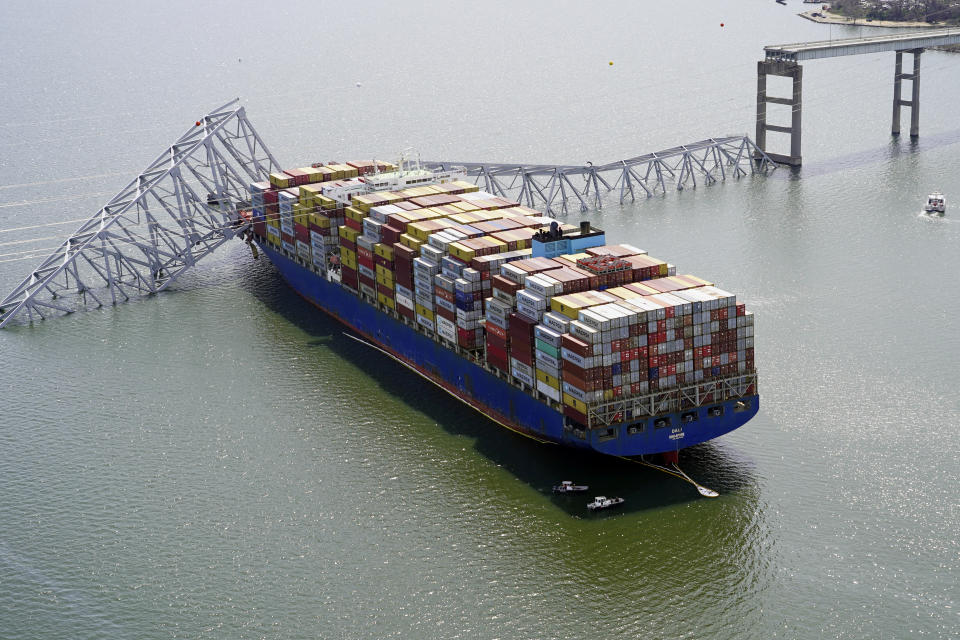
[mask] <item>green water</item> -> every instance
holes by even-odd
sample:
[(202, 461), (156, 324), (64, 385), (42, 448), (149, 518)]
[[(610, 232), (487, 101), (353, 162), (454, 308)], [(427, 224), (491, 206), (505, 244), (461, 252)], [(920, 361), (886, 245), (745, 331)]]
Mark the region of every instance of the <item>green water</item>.
[[(957, 335), (960, 230), (953, 207), (941, 221), (920, 216), (921, 202), (933, 188), (960, 198), (960, 136), (955, 117), (960, 57), (926, 52), (920, 138), (916, 144), (888, 137), (893, 53), (804, 64), (804, 168), (677, 193), (586, 214), (612, 238), (629, 242), (738, 294), (756, 314), (762, 412), (739, 431), (683, 454), (683, 469), (721, 496), (702, 499), (690, 485), (638, 465), (576, 454), (507, 433), (358, 343), (284, 286), (271, 266), (235, 242), (161, 297), (0, 331), (0, 638), (952, 638), (960, 635), (957, 605), (958, 537)], [(270, 5), (227, 3), (138, 8), (120, 4), (5, 6), (0, 11), (0, 255), (21, 251), (18, 241), (55, 236), (28, 246), (51, 247), (71, 226), (1, 231), (88, 216), (207, 109), (239, 94), (263, 139), (284, 164), (391, 154), (413, 143), (426, 158), (577, 163), (607, 161), (731, 132), (752, 132), (756, 63), (765, 44), (858, 35), (796, 18), (803, 5), (726, 1), (596, 6), (579, 4)], [(583, 496), (553, 496), (549, 487), (563, 478), (589, 483), (592, 493), (626, 497), (621, 511), (588, 515)], [(39, 261), (0, 256), (0, 289), (7, 292)]]

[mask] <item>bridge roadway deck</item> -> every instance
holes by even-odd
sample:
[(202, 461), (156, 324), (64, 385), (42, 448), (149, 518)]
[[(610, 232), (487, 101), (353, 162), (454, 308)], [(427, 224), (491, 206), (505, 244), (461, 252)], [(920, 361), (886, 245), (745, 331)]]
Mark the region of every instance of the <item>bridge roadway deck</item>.
[(935, 46), (960, 45), (960, 28), (945, 29), (883, 35), (879, 36), (786, 44), (768, 46), (764, 48), (767, 61), (799, 62), (809, 60), (832, 57), (892, 51), (905, 51)]

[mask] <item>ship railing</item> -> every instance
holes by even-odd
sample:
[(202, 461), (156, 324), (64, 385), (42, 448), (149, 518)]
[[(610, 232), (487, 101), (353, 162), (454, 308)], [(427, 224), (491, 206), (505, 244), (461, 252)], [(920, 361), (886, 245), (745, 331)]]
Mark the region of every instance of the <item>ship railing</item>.
[(588, 428), (593, 429), (607, 428), (622, 424), (627, 424), (669, 413), (757, 394), (757, 372), (753, 372), (715, 378), (690, 385), (686, 385), (666, 390), (655, 391), (647, 394), (616, 399), (587, 405)]

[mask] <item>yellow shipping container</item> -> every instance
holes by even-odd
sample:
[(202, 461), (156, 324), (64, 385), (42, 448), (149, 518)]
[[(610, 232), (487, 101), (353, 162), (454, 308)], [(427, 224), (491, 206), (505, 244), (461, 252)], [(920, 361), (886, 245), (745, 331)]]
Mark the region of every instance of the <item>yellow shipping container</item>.
[(277, 218), (273, 218), (271, 217), (266, 219), (266, 225), (269, 226), (276, 228), (280, 228), (280, 220)]
[(321, 208), (329, 210), (338, 209), (339, 204), (336, 200), (327, 196), (321, 195), (317, 195), (315, 199), (316, 202)]
[(349, 249), (341, 248), (340, 253), (340, 259), (343, 266), (357, 271), (357, 260), (356, 253)]
[(394, 261), (394, 252), (393, 247), (387, 244), (382, 243), (378, 243), (374, 245), (374, 253), (379, 256), (389, 261)]
[(320, 193), (321, 186), (314, 184), (307, 184), (299, 186), (299, 203), (306, 205), (312, 206), (317, 205), (316, 198)]
[(325, 216), (320, 215), (312, 213), (309, 218), (310, 224), (312, 224), (323, 229), (328, 229), (331, 225), (331, 220)]
[(393, 298), (389, 297), (382, 293), (378, 292), (377, 297), (379, 303), (384, 305), (391, 309), (395, 309), (395, 301)]
[(423, 242), (406, 233), (405, 233), (400, 236), (400, 240), (403, 245), (415, 250), (419, 251), (421, 246), (422, 246)]
[(497, 253), (502, 253), (507, 251), (508, 247), (507, 243), (495, 238), (487, 236), (482, 239), (496, 248)]
[(583, 414), (587, 414), (587, 404), (575, 398), (567, 393), (563, 393), (562, 397), (563, 403), (567, 405), (572, 407)]
[(359, 175), (357, 168), (344, 164), (333, 164), (327, 166), (333, 170), (339, 175), (334, 179), (349, 178), (353, 178)]
[(377, 264), (376, 281), (379, 284), (389, 288), (394, 289), (393, 271), (381, 271), (382, 267)]
[(333, 176), (336, 172), (328, 167), (318, 167), (317, 170), (320, 174), (321, 181), (329, 181), (334, 179)]
[(368, 213), (354, 207), (347, 207), (344, 211), (345, 216), (353, 220), (362, 224), (364, 218), (368, 217)]
[(291, 185), (291, 177), (285, 173), (279, 172), (276, 172), (269, 174), (269, 180), (272, 185), (279, 188), (289, 188)]
[(271, 234), (267, 234), (268, 243), (278, 247), (281, 246), (281, 238), (275, 235)]
[(458, 242), (454, 242), (449, 245), (449, 253), (455, 257), (469, 264), (474, 258), (476, 254), (476, 251)]
[(298, 202), (293, 205), (293, 218), (294, 222), (305, 226), (309, 224), (309, 216), (313, 209), (313, 208)]
[(462, 189), (466, 193), (476, 192), (479, 191), (479, 186), (466, 181), (458, 180), (449, 184), (454, 185), (459, 189)]
[(338, 232), (340, 236), (350, 241), (355, 243), (361, 232), (355, 229), (343, 225), (338, 228)]
[(552, 388), (559, 390), (560, 388), (560, 380), (539, 369), (535, 369), (536, 379), (543, 382)]
[(575, 293), (552, 297), (550, 302), (551, 310), (562, 314), (574, 320), (578, 319), (579, 311), (596, 303), (591, 304), (591, 302)]
[(311, 167), (305, 167), (301, 169), (301, 170), (308, 174), (308, 179), (310, 183), (317, 183), (321, 181), (323, 177), (323, 173), (317, 168)]
[(434, 320), (434, 311), (423, 306), (419, 304), (415, 304), (415, 310), (417, 314), (422, 316), (427, 319)]

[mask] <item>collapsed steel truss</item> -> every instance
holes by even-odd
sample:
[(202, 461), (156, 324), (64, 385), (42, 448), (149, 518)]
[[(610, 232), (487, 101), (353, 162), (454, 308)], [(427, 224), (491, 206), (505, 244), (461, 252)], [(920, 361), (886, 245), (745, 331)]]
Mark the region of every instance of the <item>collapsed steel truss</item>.
[(604, 198), (618, 190), (620, 204), (635, 199), (635, 191), (642, 191), (647, 197), (666, 192), (668, 183), (680, 191), (689, 185), (696, 186), (698, 174), (707, 185), (726, 179), (728, 174), (736, 179), (747, 174), (742, 165), (748, 163), (751, 174), (775, 169), (776, 164), (745, 135), (721, 138), (711, 138), (694, 143), (601, 165), (588, 164), (584, 166), (566, 165), (562, 166), (428, 161), (422, 164), (430, 168), (465, 167), (476, 183), (495, 195), (517, 200), (531, 207), (544, 209), (549, 213), (568, 212), (568, 200), (579, 204), (579, 211), (587, 211), (590, 207), (601, 208)]
[(198, 261), (243, 230), (237, 212), (238, 205), (248, 200), (249, 183), (266, 180), (269, 173), (280, 168), (246, 117), (244, 110), (235, 99), (206, 115), (74, 233), (0, 303), (0, 329), (18, 315), (26, 314), (32, 320), (53, 313), (67, 313), (162, 291)]

